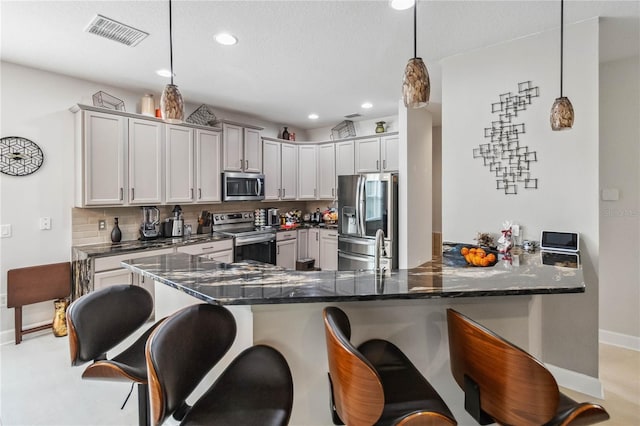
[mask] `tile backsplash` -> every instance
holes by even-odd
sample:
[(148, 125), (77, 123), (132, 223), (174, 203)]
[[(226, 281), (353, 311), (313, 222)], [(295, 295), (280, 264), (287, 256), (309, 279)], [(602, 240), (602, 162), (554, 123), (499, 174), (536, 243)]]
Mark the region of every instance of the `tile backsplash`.
[[(142, 221), (142, 212), (140, 207), (131, 206), (129, 207), (90, 208), (72, 208), (72, 242), (74, 246), (90, 244), (105, 243), (111, 242), (110, 236), (114, 223), (114, 218), (118, 217), (119, 227), (122, 233), (122, 241), (139, 239), (139, 228)], [(217, 204), (201, 205), (181, 205), (185, 225), (191, 224), (194, 233), (196, 233), (199, 216), (203, 210), (211, 212), (227, 212), (250, 211), (260, 208), (274, 207), (286, 211), (298, 208), (304, 212), (313, 211), (320, 205), (326, 207), (332, 201), (323, 201), (305, 202), (229, 202)], [(173, 204), (157, 206), (160, 211), (160, 218), (161, 222), (172, 216)], [(98, 230), (99, 220), (106, 220), (106, 230)]]

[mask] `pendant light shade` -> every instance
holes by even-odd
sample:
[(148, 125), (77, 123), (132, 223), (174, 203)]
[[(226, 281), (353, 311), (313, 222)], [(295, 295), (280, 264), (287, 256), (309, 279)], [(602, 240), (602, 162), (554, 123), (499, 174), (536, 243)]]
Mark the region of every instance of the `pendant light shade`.
[(419, 108), (424, 107), (428, 104), (430, 96), (430, 80), (428, 71), (422, 59), (418, 57), (416, 53), (417, 49), (417, 0), (413, 6), (414, 10), (414, 57), (409, 60), (406, 66), (403, 79), (403, 84), (402, 88), (404, 105), (408, 108)]
[(564, 130), (572, 128), (574, 121), (574, 109), (569, 99), (563, 95), (563, 54), (564, 10), (564, 0), (561, 0), (561, 14), (560, 37), (560, 97), (556, 98), (556, 99), (552, 106), (550, 114), (550, 122), (552, 130), (556, 131), (560, 130)]
[(171, 0), (169, 0), (169, 22), (170, 44), (170, 61), (171, 83), (166, 85), (161, 96), (161, 112), (163, 120), (170, 123), (181, 123), (184, 118), (184, 102), (181, 94), (177, 86), (173, 84), (173, 78), (174, 74), (173, 69), (172, 29), (172, 9)]

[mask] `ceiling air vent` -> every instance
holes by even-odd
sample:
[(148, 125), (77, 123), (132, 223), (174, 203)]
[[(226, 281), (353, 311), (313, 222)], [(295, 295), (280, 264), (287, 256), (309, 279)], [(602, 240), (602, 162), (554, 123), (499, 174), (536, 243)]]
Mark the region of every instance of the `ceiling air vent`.
[(345, 115), (344, 117), (348, 119), (357, 118), (357, 117), (361, 117), (361, 114), (357, 113), (353, 113), (351, 114)]
[(91, 33), (126, 45), (132, 47), (136, 46), (138, 44), (150, 34), (98, 14), (85, 29), (85, 32)]

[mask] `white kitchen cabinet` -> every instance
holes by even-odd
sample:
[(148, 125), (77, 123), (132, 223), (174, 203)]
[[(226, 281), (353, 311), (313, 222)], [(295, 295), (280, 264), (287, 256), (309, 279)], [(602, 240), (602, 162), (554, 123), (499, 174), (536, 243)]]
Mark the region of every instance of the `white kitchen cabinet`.
[(293, 230), (291, 231), (278, 232), (276, 236), (276, 265), (287, 269), (294, 270), (296, 269), (297, 253), (297, 232)]
[(386, 172), (397, 171), (399, 167), (398, 145), (399, 139), (397, 135), (390, 136), (362, 139), (355, 141), (355, 173), (381, 172)]
[(236, 123), (223, 123), (223, 169), (226, 171), (249, 172), (262, 172), (262, 142), (260, 136), (260, 132), (261, 128), (246, 126)]
[(335, 143), (318, 145), (317, 188), (318, 186), (318, 199), (334, 199), (336, 196), (336, 176)]
[(125, 117), (90, 111), (83, 111), (76, 114), (76, 128), (78, 133), (76, 137), (76, 206), (81, 207), (99, 205), (125, 205), (126, 177), (126, 158), (128, 121)]
[(185, 127), (173, 125), (165, 125), (165, 199), (167, 203), (190, 203), (194, 201), (194, 133), (193, 129)]
[(337, 230), (329, 229), (320, 229), (320, 263), (319, 265), (322, 270), (337, 270), (338, 264), (338, 243)]
[(132, 285), (133, 275), (131, 271), (124, 269), (117, 269), (101, 272), (96, 272), (93, 279), (94, 291), (103, 289), (110, 286), (114, 285), (125, 284)]
[(297, 229), (297, 260), (303, 259), (308, 257), (308, 242), (309, 234), (308, 229)]
[(320, 260), (320, 234), (318, 228), (310, 228), (308, 231), (307, 257), (315, 260), (314, 265), (319, 268)]
[(297, 147), (294, 145), (265, 139), (263, 142), (263, 173), (265, 176), (265, 200), (292, 200), (296, 198), (297, 166)]
[(361, 139), (355, 141), (355, 172), (358, 173), (380, 172), (380, 138), (376, 137), (376, 138)]
[(313, 199), (317, 199), (317, 145), (300, 145), (298, 148), (298, 200)]
[(354, 141), (346, 141), (342, 142), (335, 143), (336, 166), (335, 164), (336, 172), (336, 176), (345, 175), (353, 175), (355, 172), (355, 152)]
[(206, 255), (207, 258), (227, 263), (233, 263), (234, 256), (233, 247), (233, 239), (225, 239), (227, 240), (213, 241), (204, 243), (194, 244), (178, 247), (176, 251), (193, 255)]
[(396, 135), (392, 136), (386, 136), (381, 138), (381, 155), (382, 171), (386, 172), (399, 171), (399, 155), (398, 151), (399, 147), (399, 137)]
[(220, 132), (197, 129), (195, 132), (195, 181), (197, 192), (195, 201), (198, 203), (221, 202), (221, 164), (220, 160), (221, 150), (221, 137)]
[(163, 123), (147, 120), (130, 118), (128, 125), (129, 168), (128, 172), (129, 182), (128, 200), (129, 204), (144, 205), (153, 205), (162, 203), (163, 173), (162, 154), (164, 137), (163, 133), (164, 127)]

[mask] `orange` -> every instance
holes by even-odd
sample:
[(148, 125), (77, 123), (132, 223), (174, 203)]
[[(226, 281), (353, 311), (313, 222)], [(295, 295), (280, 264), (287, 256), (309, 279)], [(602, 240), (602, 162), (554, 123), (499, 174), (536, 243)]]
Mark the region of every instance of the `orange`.
[(476, 255), (481, 258), (484, 258), (486, 255), (487, 254), (483, 251), (481, 251), (476, 252)]
[(463, 256), (469, 253), (469, 249), (466, 247), (462, 247), (461, 252), (461, 253)]
[(476, 251), (477, 254), (486, 254), (485, 250), (481, 248), (477, 248)]
[(496, 257), (493, 253), (489, 253), (488, 255), (487, 253), (486, 259), (491, 263), (495, 262), (496, 261)]
[(489, 266), (490, 262), (485, 256), (481, 261), (481, 265), (484, 267)]
[(476, 253), (477, 249), (478, 248), (473, 247), (475, 248), (471, 248), (469, 251), (469, 253), (474, 254)]

